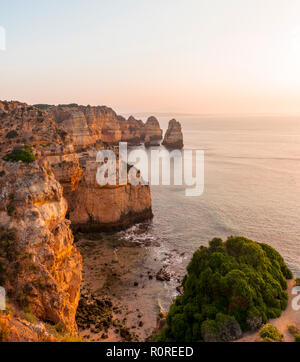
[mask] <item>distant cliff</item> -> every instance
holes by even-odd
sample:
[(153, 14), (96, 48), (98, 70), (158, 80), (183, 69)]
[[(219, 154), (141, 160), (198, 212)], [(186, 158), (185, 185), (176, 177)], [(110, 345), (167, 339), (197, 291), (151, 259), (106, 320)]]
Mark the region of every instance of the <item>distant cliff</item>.
[(160, 126), (158, 121), (155, 117), (151, 116), (153, 117), (149, 117), (145, 125), (144, 130), (144, 134), (145, 146), (149, 147), (152, 146), (159, 146), (162, 139), (163, 132)]

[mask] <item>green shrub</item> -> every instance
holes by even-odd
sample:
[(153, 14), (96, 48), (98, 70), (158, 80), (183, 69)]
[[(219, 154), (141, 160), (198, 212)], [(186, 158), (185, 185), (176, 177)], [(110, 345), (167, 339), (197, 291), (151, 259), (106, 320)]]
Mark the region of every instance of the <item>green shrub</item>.
[(34, 107), (35, 107), (42, 110), (46, 110), (50, 108), (51, 106), (52, 105), (44, 104), (35, 104)]
[(283, 335), (279, 333), (278, 329), (274, 326), (271, 324), (266, 324), (264, 327), (263, 326), (259, 332), (259, 334), (263, 341), (268, 342), (279, 342), (283, 340)]
[(290, 324), (292, 325), (288, 325), (288, 330), (292, 335), (299, 334), (300, 334), (300, 329), (294, 324)]
[(225, 341), (239, 338), (243, 331), (258, 329), (271, 318), (279, 317), (281, 313), (287, 306), (288, 296), (286, 292), (287, 286), (287, 279), (292, 278), (292, 273), (285, 264), (283, 259), (277, 251), (265, 244), (261, 244), (242, 237), (229, 237), (225, 243), (220, 239), (214, 239), (209, 243), (209, 247), (201, 247), (194, 254), (190, 263), (187, 268), (187, 273), (182, 282), (184, 293), (176, 298), (168, 313), (167, 320), (167, 325), (160, 335), (155, 338), (156, 341), (167, 342), (177, 341), (192, 342), (207, 340)]
[(300, 334), (295, 334), (294, 337), (295, 342), (300, 342)]
[(6, 134), (6, 138), (8, 139), (12, 139), (18, 137), (18, 135), (17, 131), (13, 130), (11, 131), (10, 131)]
[(54, 330), (58, 333), (62, 333), (66, 331), (66, 329), (64, 325), (60, 322), (54, 326)]
[(14, 150), (6, 155), (4, 158), (5, 161), (16, 162), (21, 161), (25, 163), (29, 163), (33, 162), (37, 159), (36, 155), (34, 155), (30, 146), (26, 145), (26, 146)]
[(5, 171), (3, 170), (1, 171), (0, 172), (0, 177), (4, 177), (5, 175)]
[(23, 311), (24, 312), (24, 316), (25, 320), (26, 320), (30, 323), (33, 324), (37, 322), (38, 321), (37, 317), (33, 314), (32, 309), (28, 306), (26, 306)]

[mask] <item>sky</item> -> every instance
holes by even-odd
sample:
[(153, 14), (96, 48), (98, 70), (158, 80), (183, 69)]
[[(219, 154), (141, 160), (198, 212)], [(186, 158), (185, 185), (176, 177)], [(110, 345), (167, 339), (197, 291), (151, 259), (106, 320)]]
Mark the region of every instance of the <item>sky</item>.
[(90, 0), (0, 0), (0, 27), (6, 31), (6, 50), (0, 50), (0, 100), (14, 99), (30, 103), (73, 103), (110, 106), (120, 113), (161, 112), (200, 114), (300, 113), (300, 0)]

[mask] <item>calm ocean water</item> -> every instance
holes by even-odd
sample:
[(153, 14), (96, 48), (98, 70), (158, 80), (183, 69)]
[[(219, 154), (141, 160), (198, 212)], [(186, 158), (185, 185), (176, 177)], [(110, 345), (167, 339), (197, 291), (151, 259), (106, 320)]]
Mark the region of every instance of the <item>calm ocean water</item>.
[[(130, 299), (134, 295), (131, 286), (140, 273), (159, 268), (163, 264), (172, 276), (171, 282), (161, 283), (154, 279), (145, 283), (139, 296), (135, 294), (135, 303), (143, 306), (145, 313), (154, 320), (160, 307), (167, 310), (176, 292), (176, 287), (184, 274), (188, 263), (195, 250), (201, 245), (205, 245), (214, 237), (226, 238), (232, 235), (240, 235), (271, 245), (279, 251), (296, 276), (300, 275), (300, 117), (244, 117), (224, 118), (206, 117), (179, 119), (183, 126), (185, 148), (205, 150), (205, 193), (199, 197), (185, 197), (185, 187), (171, 186), (151, 186), (154, 216), (153, 221), (147, 225), (136, 226), (125, 232), (119, 233), (119, 238), (134, 241), (139, 241), (146, 246), (143, 261), (138, 258), (132, 262), (132, 280), (126, 285), (118, 285), (116, 294)], [(162, 127), (166, 130), (168, 119), (160, 119)]]
[[(300, 276), (300, 117), (231, 117), (221, 118), (209, 117), (180, 119), (183, 126), (185, 148), (200, 149), (205, 150), (205, 193), (199, 197), (186, 197), (182, 188), (161, 186), (152, 188), (153, 205), (155, 217), (153, 223), (153, 232), (156, 236), (166, 238), (168, 246), (187, 253), (188, 258), (199, 245), (205, 245), (213, 237), (226, 237), (232, 235), (242, 235), (257, 241), (267, 243), (276, 248), (283, 256), (293, 272)], [(162, 119), (161, 123), (164, 130), (167, 125), (167, 119)]]

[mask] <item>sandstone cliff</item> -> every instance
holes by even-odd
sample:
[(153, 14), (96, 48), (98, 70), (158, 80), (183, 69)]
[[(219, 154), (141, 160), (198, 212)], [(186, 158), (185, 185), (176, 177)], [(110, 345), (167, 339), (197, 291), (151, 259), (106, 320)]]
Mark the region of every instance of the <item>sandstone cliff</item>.
[(96, 181), (96, 174), (99, 164), (94, 161), (88, 160), (85, 166), (85, 171), (77, 189), (74, 193), (70, 207), (69, 215), (72, 222), (72, 227), (77, 230), (84, 231), (91, 231), (114, 230), (123, 229), (132, 225), (135, 223), (144, 221), (152, 217), (151, 195), (149, 186), (138, 185), (138, 186), (127, 185), (123, 186), (107, 186), (101, 187)]
[(183, 144), (183, 137), (182, 130), (180, 122), (179, 122), (174, 119), (173, 119), (169, 121), (168, 129), (165, 135), (164, 139), (162, 143), (166, 148), (173, 149), (182, 149), (184, 145)]
[[(72, 222), (74, 227), (83, 231), (100, 230), (112, 230), (124, 228), (152, 217), (150, 188), (146, 186), (132, 186), (100, 187), (96, 182), (96, 153), (98, 149), (111, 148), (122, 139), (132, 144), (139, 144), (144, 138), (146, 131), (153, 141), (157, 137), (159, 126), (151, 127), (151, 119), (146, 127), (142, 122), (131, 117), (127, 120), (118, 117), (114, 111), (106, 107), (82, 107), (77, 105), (36, 107), (17, 102), (0, 102), (0, 269), (0, 284), (6, 287), (10, 300), (22, 309), (29, 308), (37, 318), (55, 324), (59, 323), (73, 334), (77, 331), (75, 317), (80, 291), (82, 261), (79, 253), (73, 243), (73, 235), (70, 227)], [(22, 322), (14, 318), (7, 323), (22, 329)], [(27, 329), (32, 338), (36, 339), (35, 326), (29, 325)], [(43, 331), (41, 338), (49, 338)], [(67, 212), (71, 221), (66, 219)]]
[[(5, 105), (6, 112), (2, 117), (2, 127), (0, 133), (1, 148), (0, 153), (2, 157), (17, 147), (22, 147), (26, 144), (30, 145), (37, 157), (46, 157), (49, 162), (57, 180), (63, 185), (64, 195), (69, 203), (71, 221), (77, 224), (87, 223), (86, 210), (88, 210), (91, 221), (99, 229), (128, 227), (137, 222), (145, 220), (151, 215), (151, 199), (150, 188), (146, 186), (132, 186), (122, 187), (117, 190), (99, 189), (96, 184), (96, 169), (85, 168), (88, 160), (90, 165), (96, 158), (97, 149), (107, 147), (112, 148), (115, 141), (122, 137), (124, 141), (129, 141), (133, 144), (140, 143), (141, 131), (144, 127), (143, 122), (130, 117), (127, 122), (108, 107), (83, 107), (75, 105), (41, 107), (48, 110), (46, 111), (16, 102)], [(92, 201), (98, 204), (98, 209), (89, 207)], [(153, 121), (149, 120), (148, 127), (152, 136), (155, 132), (149, 125)], [(84, 129), (89, 129), (88, 138), (86, 138)], [(93, 179), (93, 182), (85, 182), (89, 179)], [(109, 203), (111, 199), (115, 201), (110, 205)], [(112, 142), (102, 142), (99, 137), (103, 140)], [(87, 202), (87, 205), (82, 205), (82, 202)], [(125, 126), (119, 127), (123, 122)], [(81, 139), (81, 131), (84, 131)], [(76, 146), (72, 145), (75, 140)], [(82, 182), (79, 183), (83, 174)], [(107, 205), (109, 210), (105, 211)], [(79, 157), (81, 161), (79, 165)]]
[(155, 117), (151, 116), (153, 117), (149, 117), (145, 125), (144, 130), (145, 147), (154, 146), (159, 146), (162, 139), (162, 136), (163, 132), (160, 127), (158, 120)]
[(137, 120), (132, 116), (129, 117), (127, 121), (123, 116), (118, 116), (120, 126), (122, 134), (122, 142), (126, 142), (130, 145), (139, 145), (144, 140), (143, 136), (143, 132), (144, 126), (143, 122)]
[(117, 114), (110, 108), (104, 106), (98, 107), (71, 105), (64, 105), (60, 106), (51, 106), (48, 110), (58, 124), (60, 128), (64, 129), (71, 137), (76, 150), (83, 150), (90, 146), (94, 145), (98, 141), (102, 141), (103, 143), (116, 144), (121, 140), (122, 134)]
[(39, 157), (46, 156), (50, 163), (57, 180), (63, 185), (65, 197), (69, 200), (71, 196), (71, 192), (76, 188), (81, 176), (82, 171), (79, 165), (78, 155), (75, 152), (73, 144), (68, 133), (60, 129), (48, 113), (28, 105), (16, 102), (7, 102), (5, 107), (6, 111), (2, 116), (2, 123), (0, 131), (0, 141), (1, 145), (0, 154), (2, 156), (13, 150), (26, 144), (31, 146)]
[(65, 217), (67, 210), (67, 203), (63, 196), (62, 188), (55, 178), (48, 163), (41, 160), (28, 164), (21, 162), (8, 162), (0, 161), (0, 169), (2, 177), (0, 177), (0, 224), (1, 282), (4, 286), (11, 300), (18, 304), (20, 308), (30, 307), (35, 316), (43, 320), (63, 324), (70, 333), (76, 333), (75, 314), (79, 299), (81, 278), (81, 257), (73, 243), (73, 237), (70, 227), (70, 223)]

